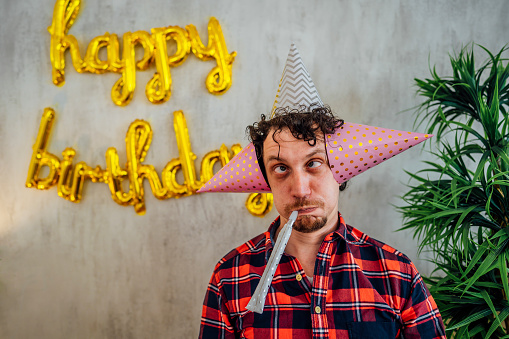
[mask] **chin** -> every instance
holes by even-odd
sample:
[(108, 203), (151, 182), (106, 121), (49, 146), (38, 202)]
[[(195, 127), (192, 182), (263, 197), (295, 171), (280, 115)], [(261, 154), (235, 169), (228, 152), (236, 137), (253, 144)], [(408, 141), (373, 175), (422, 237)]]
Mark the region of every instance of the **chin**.
[(299, 216), (295, 223), (293, 225), (293, 230), (303, 233), (311, 233), (321, 229), (326, 225), (327, 221), (327, 217), (318, 217), (303, 215), (305, 216)]

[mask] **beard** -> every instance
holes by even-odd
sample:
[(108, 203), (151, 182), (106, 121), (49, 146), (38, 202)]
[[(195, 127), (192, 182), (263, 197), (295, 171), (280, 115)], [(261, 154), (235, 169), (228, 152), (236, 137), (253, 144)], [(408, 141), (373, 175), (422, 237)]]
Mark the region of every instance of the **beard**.
[[(326, 225), (328, 219), (327, 216), (319, 217), (320, 216), (303, 215), (298, 217), (294, 224), (292, 228), (296, 231), (303, 233), (311, 233), (316, 231), (322, 228)], [(322, 201), (314, 201), (302, 199), (295, 202), (290, 206), (286, 208), (288, 216), (293, 211), (303, 207), (310, 206), (316, 206), (323, 209), (324, 205)]]
[(293, 230), (303, 233), (311, 233), (316, 231), (322, 228), (326, 225), (327, 221), (327, 217), (320, 217), (310, 216), (304, 215), (306, 216), (298, 217), (298, 218), (293, 225)]

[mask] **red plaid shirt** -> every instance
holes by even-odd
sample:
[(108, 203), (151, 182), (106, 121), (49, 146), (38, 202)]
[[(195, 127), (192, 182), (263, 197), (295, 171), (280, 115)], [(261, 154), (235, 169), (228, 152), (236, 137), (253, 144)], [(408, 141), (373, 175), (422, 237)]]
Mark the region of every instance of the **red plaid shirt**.
[(308, 280), (298, 260), (284, 253), (273, 279), (262, 314), (252, 313), (245, 308), (257, 286), (273, 248), (273, 237), (280, 223), (278, 217), (272, 224), (269, 230), (235, 249), (221, 259), (216, 266), (207, 290), (202, 311), (200, 338), (406, 338), (446, 338), (442, 319), (434, 301), (413, 264), (405, 255), (385, 244), (369, 237), (351, 226), (346, 225), (340, 215), (339, 228), (325, 237), (316, 259), (313, 283)]

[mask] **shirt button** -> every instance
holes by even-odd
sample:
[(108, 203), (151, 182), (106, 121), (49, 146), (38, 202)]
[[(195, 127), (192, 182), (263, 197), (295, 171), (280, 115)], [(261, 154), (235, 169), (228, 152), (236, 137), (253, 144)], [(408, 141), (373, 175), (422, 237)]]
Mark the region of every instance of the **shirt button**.
[(318, 306), (315, 307), (315, 312), (318, 314), (322, 313), (321, 312), (321, 308)]
[(298, 274), (296, 275), (296, 279), (299, 283), (302, 279), (302, 275)]

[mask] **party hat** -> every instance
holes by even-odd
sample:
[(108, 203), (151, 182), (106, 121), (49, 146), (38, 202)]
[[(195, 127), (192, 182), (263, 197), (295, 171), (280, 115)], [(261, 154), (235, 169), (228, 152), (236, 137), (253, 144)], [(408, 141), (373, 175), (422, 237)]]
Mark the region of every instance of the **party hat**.
[(273, 117), (276, 109), (283, 107), (288, 107), (291, 109), (297, 109), (303, 105), (307, 107), (313, 104), (317, 104), (323, 107), (323, 103), (319, 96), (315, 86), (310, 75), (301, 59), (299, 52), (294, 44), (292, 44), (289, 52), (273, 106), (271, 114), (271, 118)]
[[(335, 180), (340, 184), (431, 137), (431, 135), (402, 131), (353, 123), (346, 122), (327, 137), (325, 141), (329, 163)], [(206, 183), (198, 192), (271, 192), (260, 169), (254, 145), (250, 143)], [(323, 105), (312, 80), (304, 65), (296, 47), (292, 44), (279, 86), (272, 110), (272, 116), (277, 108), (288, 107), (292, 109), (304, 105), (308, 107), (313, 104)]]
[(271, 192), (267, 184), (260, 169), (257, 158), (254, 145), (251, 143), (246, 147), (232, 159), (204, 185), (198, 191), (199, 193), (206, 192)]
[(408, 149), (431, 137), (432, 135), (397, 130), (358, 124), (354, 123), (345, 122), (342, 126), (336, 129), (333, 134), (328, 134), (325, 141), (328, 159), (331, 170), (336, 181), (340, 184), (359, 174)]
[[(345, 122), (342, 126), (336, 129), (333, 134), (326, 135), (326, 149), (331, 170), (336, 181), (340, 184), (406, 150), (431, 137), (433, 135), (389, 129), (354, 123)], [(254, 145), (251, 143), (239, 153), (206, 183), (198, 192), (271, 192), (261, 172), (256, 156)]]

